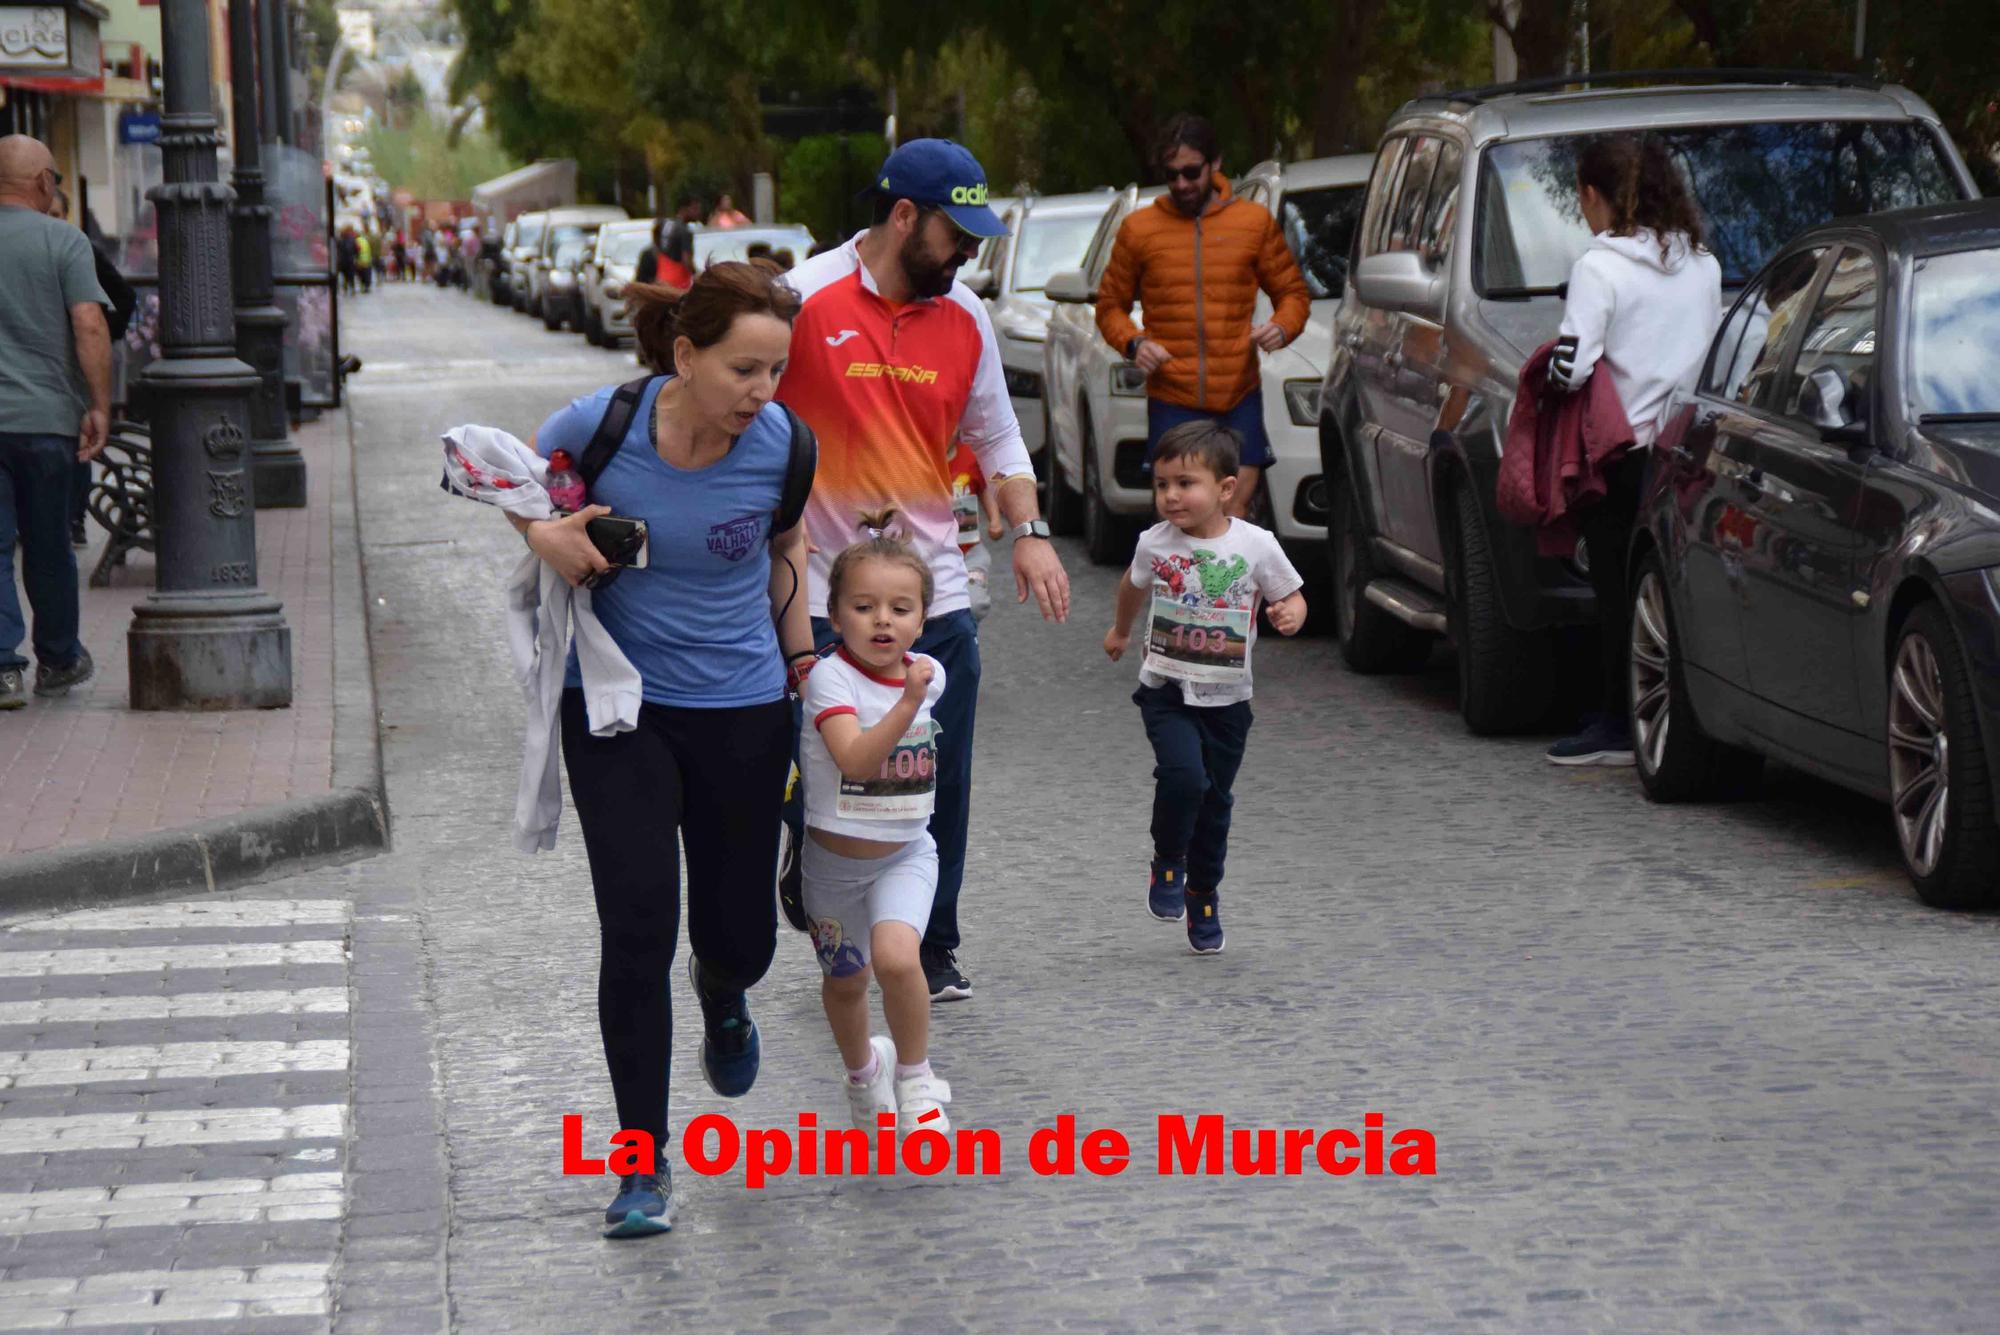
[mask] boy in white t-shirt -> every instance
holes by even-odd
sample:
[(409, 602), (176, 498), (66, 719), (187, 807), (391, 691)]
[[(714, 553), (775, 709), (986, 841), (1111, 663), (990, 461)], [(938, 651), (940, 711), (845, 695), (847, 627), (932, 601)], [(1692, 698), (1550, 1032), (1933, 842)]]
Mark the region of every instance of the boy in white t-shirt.
[(1190, 948), (1199, 955), (1223, 950), (1219, 902), (1233, 799), (1232, 788), (1251, 726), (1252, 660), (1260, 599), (1275, 630), (1295, 635), (1307, 617), (1301, 578), (1271, 532), (1225, 513), (1238, 483), (1238, 443), (1232, 431), (1202, 420), (1172, 428), (1157, 443), (1152, 468), (1156, 505), (1165, 519), (1140, 536), (1131, 567), (1119, 585), (1114, 623), (1103, 644), (1113, 662), (1123, 657), (1136, 616), (1147, 613), (1137, 702), (1156, 756), (1149, 910), (1157, 920), (1186, 921)]
[[(927, 827), (934, 810), (940, 731), (931, 714), (945, 687), (945, 671), (935, 659), (907, 652), (922, 632), (933, 589), (929, 564), (902, 541), (879, 534), (839, 554), (828, 575), (828, 614), (842, 642), (811, 668), (802, 692), (807, 727), (801, 745), (807, 833), (802, 849), (802, 898), (823, 972), (822, 1003), (847, 1070), (846, 1090), (855, 1127), (873, 1131), (878, 1113), (895, 1114), (900, 1132), (950, 1129), (942, 1105), (950, 1100), (949, 1085), (933, 1073), (928, 1057), (929, 986), (918, 955), (937, 885), (938, 853)], [(881, 985), (890, 1038), (871, 1036), (867, 990), (871, 973)]]

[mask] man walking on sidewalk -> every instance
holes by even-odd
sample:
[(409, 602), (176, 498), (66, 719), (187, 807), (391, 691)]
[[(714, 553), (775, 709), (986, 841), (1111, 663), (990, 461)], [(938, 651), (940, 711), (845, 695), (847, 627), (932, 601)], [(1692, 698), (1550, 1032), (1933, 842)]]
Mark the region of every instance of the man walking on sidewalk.
[(103, 308), (109, 301), (97, 280), (91, 247), (82, 232), (47, 215), (62, 179), (46, 146), (27, 135), (0, 137), (0, 300), (0, 710), (24, 706), (26, 660), (17, 651), (26, 632), (15, 587), (14, 550), (20, 545), (27, 592), (34, 614), (35, 694), (58, 696), (91, 677), (95, 666), (78, 638), (80, 611), (76, 559), (67, 531), (72, 462), (96, 458), (108, 435), (111, 382), (110, 340)]
[[(1207, 120), (1183, 113), (1164, 127), (1157, 150), (1168, 192), (1123, 220), (1099, 288), (1095, 317), (1102, 336), (1148, 376), (1148, 462), (1163, 433), (1189, 420), (1209, 420), (1232, 430), (1242, 443), (1237, 487), (1226, 509), (1233, 517), (1245, 518), (1272, 452), (1261, 409), (1259, 352), (1275, 352), (1299, 336), (1310, 312), (1310, 293), (1274, 219), (1261, 205), (1235, 197), (1221, 167), (1217, 136)], [(1273, 300), (1271, 320), (1251, 326), (1259, 288)], [(1129, 314), (1136, 298), (1144, 307), (1146, 329), (1139, 329)]]
[(820, 444), (816, 480), (805, 515), (813, 555), (808, 588), (817, 644), (824, 649), (835, 637), (827, 616), (827, 575), (839, 552), (866, 536), (867, 520), (884, 512), (931, 565), (935, 590), (916, 650), (943, 665), (946, 687), (932, 714), (941, 731), (931, 832), (938, 852), (937, 887), (920, 953), (933, 1001), (969, 997), (971, 984), (956, 964), (960, 938), (957, 905), (965, 867), (979, 651), (947, 462), (956, 435), (977, 459), (1013, 533), (1012, 558), (1019, 600), (1033, 594), (1046, 619), (1067, 619), (1069, 583), (1039, 513), (1032, 469), (1008, 395), (996, 341), (983, 303), (955, 278), (959, 267), (1005, 227), (988, 206), (985, 172), (966, 149), (948, 141), (920, 138), (895, 149), (874, 177), (874, 223), (866, 232), (793, 268), (785, 279), (803, 298), (778, 396), (812, 426)]

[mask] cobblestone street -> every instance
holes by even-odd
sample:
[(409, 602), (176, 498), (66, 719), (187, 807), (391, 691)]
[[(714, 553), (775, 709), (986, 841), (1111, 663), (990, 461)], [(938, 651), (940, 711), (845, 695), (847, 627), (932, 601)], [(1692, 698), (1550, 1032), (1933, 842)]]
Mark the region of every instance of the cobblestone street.
[[(1223, 899), (1228, 951), (1202, 959), (1144, 910), (1152, 758), (1131, 699), (1136, 666), (1103, 658), (1116, 577), (1064, 540), (1075, 605), (1067, 626), (1003, 599), (980, 630), (984, 668), (961, 956), (975, 996), (934, 1010), (933, 1049), (957, 1125), (999, 1131), (1004, 1171), (976, 1178), (699, 1177), (671, 1150), (680, 1212), (669, 1236), (616, 1244), (597, 1235), (611, 1180), (561, 1174), (561, 1117), (580, 1113), (592, 1154), (616, 1128), (595, 1020), (597, 929), (579, 829), (567, 811), (556, 851), (525, 859), (507, 844), (522, 734), (502, 621), (502, 583), (522, 544), (501, 517), (439, 491), (439, 431), (469, 421), (528, 435), (570, 397), (637, 374), (633, 361), (457, 293), (398, 285), (346, 307), (356, 485), (394, 847), (381, 857), (209, 898), (10, 923), (0, 933), (0, 1328), (70, 1327), (502, 1332), (667, 1330), (1764, 1331), (2000, 1329), (1992, 1240), (2000, 1226), (2000, 920), (1923, 909), (1901, 875), (1887, 810), (1778, 768), (1755, 802), (1652, 808), (1628, 770), (1551, 768), (1541, 739), (1477, 740), (1459, 724), (1448, 656), (1413, 678), (1353, 676), (1328, 638), (1264, 639)], [(847, 1118), (809, 942), (782, 925), (777, 962), (752, 997), (765, 1055), (753, 1093), (725, 1105), (700, 1080), (698, 1011), (678, 974), (673, 1129), (718, 1110), (748, 1128)], [(1368, 1112), (1436, 1137), (1435, 1176), (1275, 1176), (1157, 1174), (1157, 1118), (1219, 1113), (1231, 1127), (1361, 1128)], [(1115, 1177), (1035, 1175), (1028, 1137), (1062, 1113), (1131, 1138), (1132, 1166)]]

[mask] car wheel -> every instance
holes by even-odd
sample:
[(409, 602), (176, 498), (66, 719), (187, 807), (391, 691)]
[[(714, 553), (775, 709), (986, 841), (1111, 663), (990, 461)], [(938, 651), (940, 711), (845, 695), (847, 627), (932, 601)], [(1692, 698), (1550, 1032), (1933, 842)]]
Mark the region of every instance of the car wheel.
[(582, 325), (582, 332), (587, 342), (592, 346), (606, 346), (600, 321), (597, 317), (595, 305), (586, 305)]
[(1339, 638), (1343, 659), (1356, 673), (1371, 674), (1412, 671), (1421, 667), (1430, 655), (1433, 637), (1404, 623), (1385, 610), (1367, 602), (1362, 592), (1377, 574), (1360, 525), (1357, 500), (1344, 478), (1333, 484), (1328, 549), (1334, 629)]
[(1083, 423), (1081, 448), (1084, 478), (1084, 537), (1089, 559), (1096, 565), (1119, 566), (1130, 559), (1133, 543), (1133, 536), (1127, 523), (1109, 511), (1102, 494), (1102, 484), (1093, 430), (1086, 416)]
[(1550, 633), (1517, 629), (1505, 619), (1490, 545), (1476, 497), (1461, 487), (1454, 505), (1457, 541), (1447, 573), (1449, 626), (1457, 652), (1460, 708), (1467, 728), (1477, 736), (1517, 732), (1535, 727), (1548, 712), (1553, 693), (1554, 643)]
[(1638, 776), (1646, 796), (1654, 802), (1667, 803), (1748, 794), (1761, 774), (1763, 761), (1757, 754), (1715, 741), (1702, 730), (1688, 695), (1661, 555), (1654, 551), (1641, 560), (1629, 628), (1628, 708)]
[(1992, 800), (1992, 777), (1976, 715), (1971, 682), (1955, 634), (1943, 609), (1927, 602), (1912, 613), (1898, 639), (1890, 677), (1887, 719), (1891, 808), (1903, 860), (1920, 899), (1934, 907), (1950, 909), (1989, 908), (2000, 902), (2000, 829), (1996, 829)]
[(540, 304), (540, 316), (545, 329), (552, 331), (559, 331), (563, 328), (564, 322), (560, 307), (545, 297)]
[(1059, 460), (1050, 418), (1046, 406), (1044, 410), (1045, 430), (1044, 439), (1048, 473), (1048, 521), (1054, 534), (1061, 536), (1076, 536), (1083, 529), (1082, 497), (1069, 483)]

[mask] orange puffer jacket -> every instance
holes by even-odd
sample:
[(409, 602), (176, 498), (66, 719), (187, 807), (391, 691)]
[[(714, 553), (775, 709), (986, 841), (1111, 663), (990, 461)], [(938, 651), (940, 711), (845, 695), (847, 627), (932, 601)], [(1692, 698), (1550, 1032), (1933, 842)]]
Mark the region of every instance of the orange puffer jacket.
[[(1217, 412), (1233, 408), (1259, 387), (1258, 351), (1249, 338), (1259, 287), (1272, 297), (1274, 321), (1285, 331), (1287, 343), (1297, 338), (1309, 317), (1310, 293), (1273, 217), (1261, 205), (1235, 197), (1227, 181), (1217, 174), (1217, 201), (1198, 219), (1189, 219), (1164, 194), (1124, 219), (1098, 289), (1096, 320), (1101, 334), (1121, 353), (1136, 335), (1161, 343), (1172, 357), (1149, 377), (1148, 396), (1173, 404)], [(1129, 316), (1135, 298), (1144, 305), (1144, 331)]]

